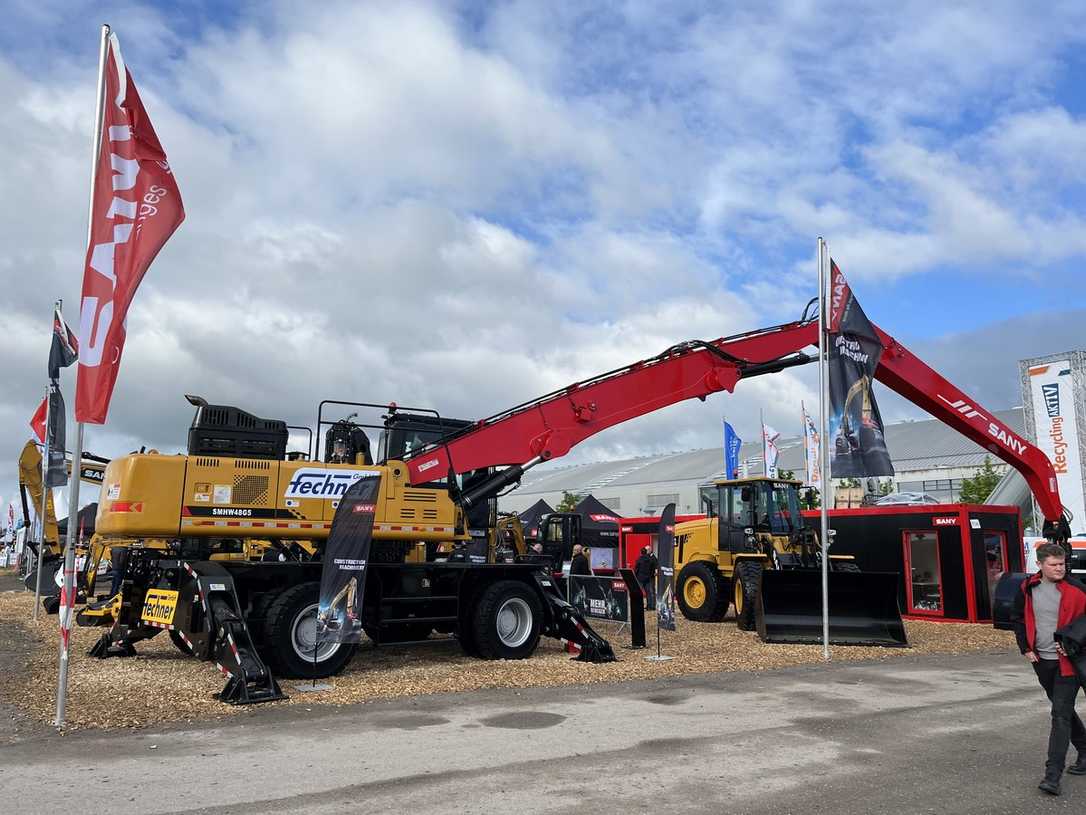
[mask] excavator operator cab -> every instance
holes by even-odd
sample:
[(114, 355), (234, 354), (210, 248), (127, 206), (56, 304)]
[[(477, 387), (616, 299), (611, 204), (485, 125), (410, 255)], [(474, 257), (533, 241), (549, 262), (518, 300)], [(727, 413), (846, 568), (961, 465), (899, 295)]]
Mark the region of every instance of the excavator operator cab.
[(561, 571), (564, 562), (572, 560), (573, 546), (582, 540), (581, 528), (582, 518), (580, 514), (558, 512), (543, 515), (540, 521), (538, 542), (542, 544), (544, 556), (551, 560), (554, 572)]
[(324, 458), (325, 463), (370, 465), (374, 463), (371, 452), (370, 441), (364, 429), (350, 421), (353, 416), (333, 423), (325, 433)]
[(470, 426), (472, 422), (465, 420), (445, 418), (433, 415), (402, 412), (391, 410), (385, 418), (384, 428), (381, 432), (378, 447), (379, 461), (402, 460), (405, 456), (464, 428)]

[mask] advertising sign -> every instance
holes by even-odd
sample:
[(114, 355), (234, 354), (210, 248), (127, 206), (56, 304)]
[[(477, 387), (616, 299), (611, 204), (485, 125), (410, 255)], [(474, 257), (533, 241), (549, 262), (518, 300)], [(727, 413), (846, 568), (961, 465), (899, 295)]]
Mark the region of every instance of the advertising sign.
[(603, 576), (569, 575), (571, 604), (587, 617), (626, 623), (630, 621), (628, 592), (624, 581), (619, 576)]
[(827, 362), (830, 403), (827, 441), (833, 444), (830, 471), (831, 478), (844, 478), (894, 475), (894, 470), (885, 444), (883, 423), (872, 389), (872, 383), (883, 349), (877, 333), (862, 310), (843, 275), (831, 258), (831, 270), (828, 330), (830, 343)]
[(1086, 516), (1079, 446), (1079, 434), (1075, 409), (1075, 393), (1070, 359), (1061, 359), (1047, 364), (1031, 366), (1028, 370), (1030, 392), (1036, 435), (1036, 446), (1047, 455), (1055, 469), (1061, 502), (1073, 514), (1072, 531), (1078, 532), (1086, 528)]
[(658, 564), (657, 581), (657, 618), (658, 628), (672, 631), (676, 630), (675, 614), (674, 610), (675, 604), (673, 589), (674, 565), (674, 547), (675, 503), (669, 503), (663, 510), (659, 524), (657, 547)]
[(317, 642), (360, 642), (363, 634), (362, 615), (367, 566), (370, 555), (375, 510), (381, 482), (380, 475), (359, 477), (347, 490), (337, 508), (324, 553), (317, 620)]

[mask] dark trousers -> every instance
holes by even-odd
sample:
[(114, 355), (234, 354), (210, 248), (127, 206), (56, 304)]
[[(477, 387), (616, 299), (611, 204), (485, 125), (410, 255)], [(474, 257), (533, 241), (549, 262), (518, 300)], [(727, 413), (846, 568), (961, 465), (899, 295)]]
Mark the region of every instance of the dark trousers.
[(645, 581), (639, 579), (638, 581), (642, 589), (645, 599), (645, 607), (649, 610), (654, 610), (656, 605), (654, 580), (652, 579)]
[(1080, 676), (1064, 677), (1060, 675), (1058, 660), (1041, 660), (1032, 664), (1041, 685), (1051, 702), (1051, 727), (1046, 765), (1046, 775), (1060, 777), (1065, 766), (1069, 745), (1073, 743), (1080, 755), (1086, 756), (1086, 729), (1074, 709), (1076, 696), (1081, 685), (1086, 689), (1086, 680)]

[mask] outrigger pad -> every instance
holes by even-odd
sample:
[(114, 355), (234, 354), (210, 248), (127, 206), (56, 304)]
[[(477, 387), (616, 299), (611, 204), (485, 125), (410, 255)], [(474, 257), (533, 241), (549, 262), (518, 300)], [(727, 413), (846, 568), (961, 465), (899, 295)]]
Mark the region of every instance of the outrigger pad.
[[(898, 574), (882, 572), (833, 572), (829, 572), (829, 639), (831, 644), (865, 646), (907, 647), (908, 643), (898, 601)], [(764, 570), (756, 611), (757, 632), (764, 642), (811, 644), (821, 643), (823, 638), (821, 572), (813, 569)]]
[(601, 638), (596, 637), (596, 641), (590, 640), (581, 645), (580, 653), (573, 660), (592, 663), (606, 663), (616, 661), (616, 657), (610, 644)]
[(105, 632), (88, 652), (88, 656), (103, 659), (111, 657), (124, 657), (135, 656), (137, 652), (132, 644), (125, 640), (114, 643), (109, 632)]
[(224, 688), (217, 696), (218, 700), (234, 705), (254, 704), (288, 699), (289, 697), (283, 693), (279, 685), (270, 673), (265, 673), (266, 681), (246, 682), (244, 678), (239, 676), (231, 677)]

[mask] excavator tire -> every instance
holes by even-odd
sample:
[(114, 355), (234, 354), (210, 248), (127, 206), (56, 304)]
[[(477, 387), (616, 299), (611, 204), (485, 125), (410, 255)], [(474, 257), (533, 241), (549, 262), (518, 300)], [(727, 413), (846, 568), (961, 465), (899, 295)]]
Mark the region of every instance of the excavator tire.
[(324, 656), (314, 661), (311, 650), (307, 655), (305, 644), (312, 637), (316, 627), (317, 600), (319, 593), (319, 582), (311, 581), (288, 588), (272, 601), (268, 607), (264, 624), (265, 646), (259, 653), (275, 675), (290, 678), (324, 678), (335, 674), (342, 670), (354, 655), (356, 646), (345, 643), (326, 644)]
[(680, 609), (686, 619), (702, 622), (718, 622), (724, 619), (730, 602), (728, 581), (724, 578), (708, 563), (694, 562), (683, 568), (678, 577), (677, 596)]
[(457, 633), (457, 638), (461, 648), (465, 655), (479, 659), (481, 655), (474, 637), (473, 625), (469, 624), (461, 628)]
[(520, 581), (504, 580), (495, 583), (483, 591), (476, 606), (472, 626), (472, 634), (479, 656), (484, 659), (525, 659), (535, 651), (540, 637), (543, 614), (542, 605), (537, 593)]
[(733, 580), (733, 596), (736, 609), (736, 615), (737, 625), (740, 630), (749, 631), (756, 630), (756, 610), (759, 599), (758, 595), (763, 567), (760, 562), (750, 561), (741, 561), (736, 565)]

